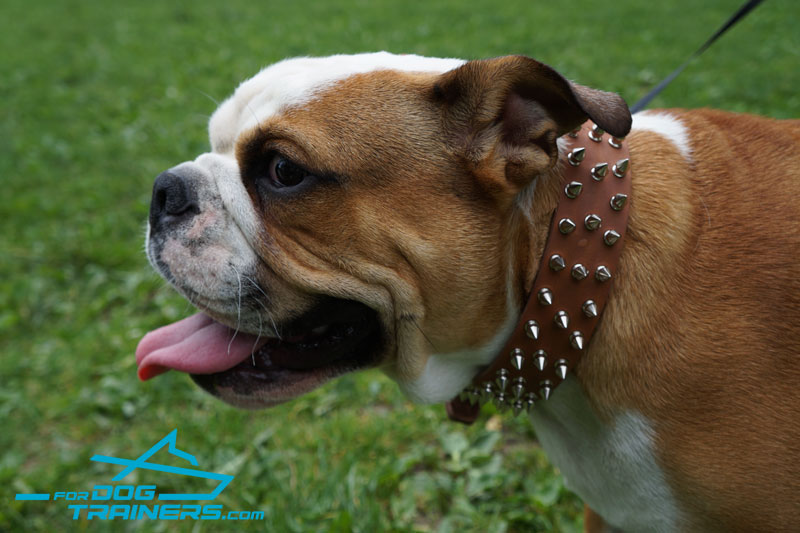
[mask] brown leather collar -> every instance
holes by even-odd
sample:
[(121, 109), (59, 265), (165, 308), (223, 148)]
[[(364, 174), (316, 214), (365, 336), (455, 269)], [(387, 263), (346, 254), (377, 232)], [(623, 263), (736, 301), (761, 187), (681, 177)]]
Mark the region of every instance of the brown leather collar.
[(473, 379), (472, 384), (447, 404), (448, 415), (453, 420), (469, 424), (477, 418), (481, 405), (491, 399), (502, 412), (510, 407), (515, 415), (532, 409), (536, 402), (547, 400), (553, 391), (577, 365), (587, 347), (604, 308), (616, 272), (627, 226), (631, 185), (631, 173), (627, 144), (621, 139), (610, 136), (589, 121), (564, 137), (568, 144), (565, 158), (560, 163), (563, 167), (563, 195), (552, 218), (549, 235), (532, 290), (515, 329), (510, 338), (491, 364)]

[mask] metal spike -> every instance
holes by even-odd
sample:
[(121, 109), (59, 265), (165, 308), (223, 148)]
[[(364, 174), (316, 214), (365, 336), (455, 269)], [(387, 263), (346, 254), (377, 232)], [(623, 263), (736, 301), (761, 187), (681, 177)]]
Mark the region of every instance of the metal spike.
[(570, 335), (570, 343), (572, 347), (578, 350), (582, 350), (584, 347), (584, 338), (583, 334), (579, 331), (573, 331)]
[(593, 141), (598, 142), (602, 142), (602, 136), (606, 132), (597, 125), (593, 125), (587, 136)]
[(593, 318), (598, 316), (598, 309), (596, 304), (593, 300), (589, 299), (582, 304), (582, 310), (586, 317)]
[(568, 162), (573, 166), (578, 166), (584, 160), (586, 153), (586, 149), (583, 147), (579, 147), (572, 150), (568, 155)]
[(543, 400), (548, 400), (552, 391), (552, 383), (548, 380), (544, 380), (546, 381), (541, 382), (539, 395)]
[(616, 149), (617, 149), (621, 148), (624, 138), (622, 138), (611, 136), (608, 141), (609, 145)]
[(523, 350), (519, 348), (515, 348), (511, 353), (511, 363), (513, 367), (517, 370), (521, 370), (523, 365), (524, 359), (524, 354)]
[(603, 282), (607, 281), (611, 279), (612, 275), (609, 269), (606, 266), (602, 265), (597, 267), (595, 274), (595, 277), (598, 281)]
[(537, 400), (536, 394), (531, 392), (527, 394), (525, 402), (526, 406), (526, 410), (529, 414), (533, 408), (535, 404), (536, 398)]
[(522, 377), (518, 377), (513, 380), (512, 392), (515, 399), (519, 400), (525, 392), (525, 379)]
[(585, 226), (589, 231), (593, 231), (601, 227), (602, 221), (601, 217), (596, 214), (590, 214), (585, 217), (584, 222)]
[(551, 305), (553, 301), (553, 295), (551, 290), (547, 288), (543, 288), (538, 291), (538, 301), (543, 305)]
[(577, 138), (579, 133), (581, 129), (580, 127), (577, 128), (569, 132), (568, 135), (572, 138)]
[(559, 231), (563, 234), (568, 234), (572, 232), (576, 228), (576, 224), (572, 220), (568, 218), (564, 218), (559, 221), (558, 227)]
[(538, 340), (540, 331), (539, 323), (535, 320), (528, 320), (525, 325), (525, 332), (528, 337), (534, 340)]
[(522, 412), (525, 407), (524, 403), (519, 400), (517, 400), (513, 402), (512, 407), (513, 414), (515, 417), (517, 416)]
[(613, 230), (607, 230), (603, 236), (604, 243), (609, 246), (613, 245), (620, 239), (620, 235), (617, 231)]
[(543, 371), (546, 365), (547, 354), (544, 350), (540, 349), (534, 353), (534, 363), (539, 371)]
[(603, 163), (599, 163), (594, 166), (591, 170), (591, 174), (592, 178), (596, 181), (602, 181), (607, 174), (608, 170), (608, 163), (604, 162)]
[(556, 362), (555, 367), (556, 373), (563, 381), (566, 377), (567, 371), (568, 370), (567, 361), (563, 359), (561, 359)]
[(496, 373), (498, 377), (495, 381), (498, 386), (499, 393), (505, 393), (509, 381), (508, 374), (508, 370), (504, 368), (500, 368)]
[(578, 263), (573, 266), (571, 270), (571, 274), (573, 278), (579, 281), (585, 279), (588, 275), (588, 270), (582, 264)]
[(569, 325), (569, 318), (567, 312), (563, 310), (559, 310), (554, 316), (554, 320), (557, 326), (562, 329), (567, 329)]
[(566, 265), (566, 263), (564, 259), (561, 255), (557, 254), (553, 254), (550, 258), (549, 262), (549, 266), (551, 270), (558, 272), (564, 269)]
[(505, 412), (508, 406), (506, 402), (506, 395), (502, 393), (495, 395), (493, 402), (494, 404), (500, 412)]
[(568, 198), (573, 199), (577, 198), (580, 194), (582, 190), (583, 184), (577, 181), (573, 181), (566, 185), (564, 190), (565, 194)]
[(618, 211), (622, 210), (624, 208), (627, 201), (627, 195), (622, 193), (618, 193), (613, 196), (610, 200), (610, 204), (613, 210)]
[(480, 403), (485, 403), (493, 397), (493, 387), (491, 382), (486, 382), (483, 387), (480, 394)]
[(625, 174), (629, 166), (629, 158), (619, 160), (612, 168), (612, 173), (618, 178), (622, 178)]

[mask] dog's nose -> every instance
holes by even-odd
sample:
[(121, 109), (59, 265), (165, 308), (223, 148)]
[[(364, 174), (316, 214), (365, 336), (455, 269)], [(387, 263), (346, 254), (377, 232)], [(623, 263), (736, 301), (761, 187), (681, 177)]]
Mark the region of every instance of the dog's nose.
[(158, 175), (154, 183), (153, 192), (150, 209), (149, 219), (151, 226), (156, 227), (165, 223), (174, 222), (191, 219), (200, 212), (195, 193), (183, 177), (168, 170)]

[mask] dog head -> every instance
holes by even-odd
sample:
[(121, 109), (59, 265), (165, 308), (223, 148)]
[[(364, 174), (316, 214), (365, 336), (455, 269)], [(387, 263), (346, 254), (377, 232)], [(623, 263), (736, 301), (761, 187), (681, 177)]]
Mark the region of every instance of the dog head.
[(624, 135), (630, 127), (630, 113), (619, 96), (572, 84), (546, 65), (521, 56), (467, 62), (380, 53), (286, 60), (269, 67), (241, 85), (213, 114), (209, 127), (211, 151), (159, 174), (153, 189), (146, 248), (152, 266), (203, 313), (148, 334), (136, 349), (140, 378), (147, 379), (170, 368), (189, 372), (200, 385), (229, 403), (244, 407), (268, 406), (293, 398), (344, 372), (380, 366), (415, 400), (435, 402), (450, 399), (493, 357), (516, 319), (522, 296), (520, 279), (531, 269), (523, 230), (534, 221), (530, 213), (535, 182), (557, 172), (558, 137), (590, 118), (611, 134)]

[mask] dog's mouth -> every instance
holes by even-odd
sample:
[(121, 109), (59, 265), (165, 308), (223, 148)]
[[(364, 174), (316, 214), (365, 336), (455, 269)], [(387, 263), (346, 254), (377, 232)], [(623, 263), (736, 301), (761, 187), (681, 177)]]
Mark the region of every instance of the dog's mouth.
[(348, 300), (325, 298), (303, 315), (276, 329), (282, 333), (280, 337), (268, 338), (237, 332), (201, 313), (149, 333), (140, 342), (136, 352), (140, 380), (147, 380), (171, 369), (190, 373), (194, 381), (207, 390), (232, 404), (243, 407), (259, 407), (277, 404), (302, 394), (341, 374), (376, 365), (381, 351), (382, 338), (380, 322), (377, 313), (363, 304)]

